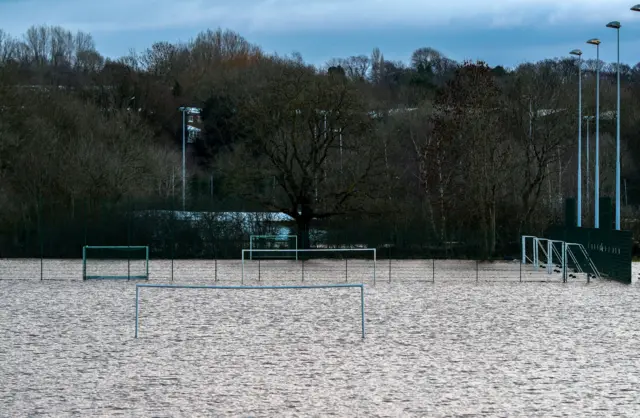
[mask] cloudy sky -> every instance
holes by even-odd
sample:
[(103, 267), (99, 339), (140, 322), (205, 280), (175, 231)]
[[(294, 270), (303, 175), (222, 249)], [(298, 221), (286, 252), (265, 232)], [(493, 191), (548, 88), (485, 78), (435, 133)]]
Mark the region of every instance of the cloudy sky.
[(445, 0), (144, 0), (0, 0), (0, 28), (14, 35), (21, 35), (30, 26), (36, 24), (59, 25), (72, 30), (83, 30), (93, 34), (99, 50), (106, 56), (115, 57), (127, 54), (131, 47), (141, 52), (155, 41), (187, 41), (204, 29), (228, 28), (238, 32), (267, 51), (285, 54), (297, 51), (309, 62), (320, 64), (331, 58), (370, 53), (374, 47), (379, 47), (387, 59), (408, 61), (412, 51), (419, 47), (429, 46), (456, 60), (482, 59), (493, 65), (515, 66), (525, 61), (564, 56), (573, 48), (582, 48), (586, 58), (595, 57), (595, 48), (585, 44), (587, 38), (598, 37), (602, 40), (601, 57), (608, 61), (615, 61), (615, 30), (604, 28), (607, 21), (616, 20), (622, 22), (621, 41), (621, 61), (632, 64), (640, 62), (640, 14), (629, 11), (634, 0)]

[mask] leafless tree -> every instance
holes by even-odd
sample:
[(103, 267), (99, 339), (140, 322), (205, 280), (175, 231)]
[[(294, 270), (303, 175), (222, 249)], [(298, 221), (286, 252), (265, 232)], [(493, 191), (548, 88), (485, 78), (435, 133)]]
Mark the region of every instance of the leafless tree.
[[(308, 246), (309, 226), (312, 220), (362, 211), (363, 206), (374, 190), (375, 179), (379, 172), (379, 147), (371, 140), (372, 122), (366, 111), (366, 107), (350, 84), (324, 75), (315, 74), (310, 68), (294, 63), (274, 67), (262, 86), (247, 98), (243, 114), (250, 125), (255, 139), (246, 143), (234, 152), (240, 159), (231, 160), (225, 154), (227, 173), (234, 172), (233, 188), (261, 203), (268, 208), (286, 213), (297, 221), (302, 246)], [(249, 163), (245, 160), (253, 154), (256, 160)], [(274, 181), (277, 187), (271, 187)]]

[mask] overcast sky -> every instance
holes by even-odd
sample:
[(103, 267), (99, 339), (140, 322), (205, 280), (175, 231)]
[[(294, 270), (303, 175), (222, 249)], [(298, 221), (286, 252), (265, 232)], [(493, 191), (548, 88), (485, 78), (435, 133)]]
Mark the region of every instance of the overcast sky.
[(141, 52), (155, 41), (187, 41), (204, 29), (228, 28), (236, 31), (268, 52), (287, 54), (295, 51), (300, 52), (306, 61), (319, 64), (331, 58), (370, 53), (374, 47), (379, 47), (387, 59), (408, 61), (412, 51), (423, 46), (429, 46), (456, 60), (483, 59), (491, 65), (515, 66), (522, 62), (564, 56), (572, 49), (579, 48), (585, 52), (585, 58), (595, 57), (595, 47), (584, 44), (588, 38), (598, 37), (602, 40), (601, 57), (607, 61), (615, 61), (615, 30), (604, 28), (607, 21), (616, 20), (621, 21), (621, 61), (632, 64), (640, 62), (640, 13), (631, 12), (632, 0), (445, 0), (160, 0), (0, 0), (0, 28), (14, 35), (21, 35), (30, 26), (36, 24), (59, 25), (72, 30), (82, 30), (92, 33), (100, 52), (109, 57), (125, 56), (131, 47)]

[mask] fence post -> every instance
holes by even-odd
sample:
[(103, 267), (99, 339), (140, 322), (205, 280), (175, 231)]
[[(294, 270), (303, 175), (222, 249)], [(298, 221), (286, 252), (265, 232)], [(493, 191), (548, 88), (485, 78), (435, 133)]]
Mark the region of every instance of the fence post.
[(40, 194), (38, 194), (38, 206), (37, 210), (38, 226), (38, 231), (40, 247), (40, 280), (43, 281), (43, 269), (44, 247), (44, 234), (42, 230), (42, 203)]
[(176, 218), (175, 207), (174, 203), (175, 199), (172, 198), (172, 208), (171, 217), (169, 220), (171, 227), (171, 281), (174, 282), (174, 270), (175, 248), (176, 243), (175, 234)]
[(132, 216), (132, 204), (130, 199), (128, 198), (126, 202), (126, 208), (125, 208), (127, 216), (127, 248), (128, 246), (127, 253), (127, 280), (131, 279), (130, 271), (131, 253), (130, 247), (132, 240), (131, 234), (132, 236), (132, 221), (133, 223)]
[(388, 265), (389, 271), (389, 283), (391, 283), (392, 268), (391, 263), (392, 265), (391, 258), (391, 247), (389, 244), (388, 251), (388, 257), (389, 267)]
[(436, 257), (432, 258), (432, 283), (435, 283), (435, 258)]
[(519, 279), (522, 284), (522, 263), (519, 263), (520, 268), (519, 269)]
[(348, 282), (348, 258), (345, 258), (345, 282)]
[(135, 311), (135, 338), (138, 338), (138, 332), (139, 312), (139, 288), (136, 284), (136, 292)]

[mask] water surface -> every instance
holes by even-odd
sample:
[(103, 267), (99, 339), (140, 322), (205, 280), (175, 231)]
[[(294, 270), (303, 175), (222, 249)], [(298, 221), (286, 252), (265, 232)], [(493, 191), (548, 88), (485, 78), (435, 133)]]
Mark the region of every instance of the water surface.
[[(637, 416), (640, 409), (637, 387), (640, 382), (640, 286), (576, 279), (563, 285), (556, 274), (549, 276), (531, 273), (526, 277), (544, 280), (519, 282), (518, 267), (493, 272), (499, 280), (491, 283), (488, 272), (476, 283), (476, 271), (467, 265), (441, 267), (434, 283), (426, 279), (424, 266), (398, 268), (390, 284), (379, 271), (376, 286), (366, 265), (343, 274), (333, 272), (305, 279), (307, 283), (365, 281), (367, 339), (360, 339), (360, 289), (227, 291), (147, 289), (141, 291), (140, 339), (134, 339), (135, 282), (65, 280), (79, 278), (78, 261), (48, 261), (47, 280), (18, 276), (31, 267), (0, 262), (0, 276), (25, 279), (0, 281), (0, 416), (205, 416), (458, 416), (468, 414), (486, 416)], [(174, 273), (174, 282), (216, 284), (211, 262), (180, 262)], [(298, 273), (267, 267), (260, 279), (247, 275), (245, 284), (293, 284)], [(240, 284), (238, 263), (219, 264), (218, 284)], [(166, 261), (151, 266), (152, 282), (170, 282)], [(420, 273), (403, 281), (403, 271)]]

